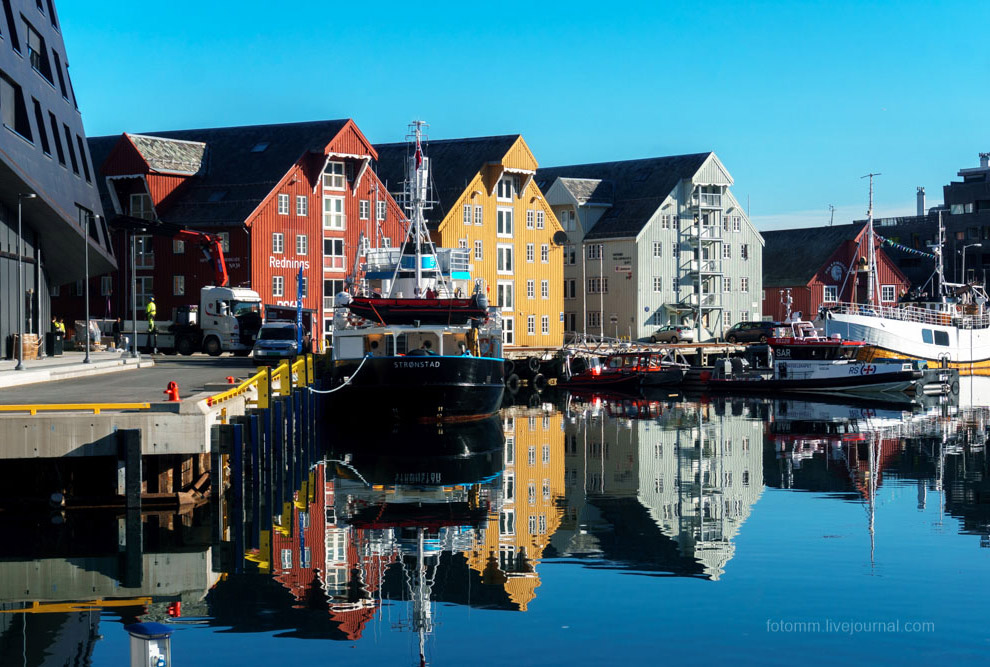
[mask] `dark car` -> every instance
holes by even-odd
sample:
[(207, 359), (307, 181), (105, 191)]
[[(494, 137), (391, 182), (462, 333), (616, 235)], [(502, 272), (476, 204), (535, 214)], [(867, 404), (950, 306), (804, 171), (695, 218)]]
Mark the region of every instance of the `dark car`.
[(774, 329), (780, 325), (779, 323), (770, 321), (749, 321), (737, 323), (725, 333), (725, 340), (730, 343), (748, 343), (753, 342), (766, 343), (768, 338), (774, 336)]

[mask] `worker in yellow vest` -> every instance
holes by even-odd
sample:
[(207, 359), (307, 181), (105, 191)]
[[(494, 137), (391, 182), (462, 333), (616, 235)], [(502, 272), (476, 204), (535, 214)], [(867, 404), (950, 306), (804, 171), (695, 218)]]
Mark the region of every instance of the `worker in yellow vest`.
[(155, 297), (151, 296), (146, 306), (146, 316), (148, 324), (148, 331), (150, 333), (155, 331), (155, 318), (157, 310), (154, 298)]

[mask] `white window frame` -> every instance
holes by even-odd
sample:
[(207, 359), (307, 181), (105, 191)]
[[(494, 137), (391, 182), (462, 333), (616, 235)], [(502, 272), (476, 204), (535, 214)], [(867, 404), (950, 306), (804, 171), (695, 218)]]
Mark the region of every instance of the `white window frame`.
[(535, 263), (535, 244), (531, 243), (526, 243), (526, 263)]
[(346, 190), (346, 179), (344, 163), (332, 161), (327, 163), (323, 175), (323, 187), (325, 190), (338, 191), (342, 191)]
[(153, 269), (155, 265), (155, 255), (153, 243), (151, 235), (134, 235), (134, 242), (135, 254), (134, 263), (136, 269)]
[(587, 245), (587, 259), (592, 260), (600, 260), (602, 256), (603, 252), (603, 244), (597, 244), (593, 243)]
[[(323, 196), (323, 229), (342, 231), (346, 229), (346, 215), (345, 198), (338, 196)], [(335, 210), (338, 206), (340, 210)]]
[(535, 326), (536, 319), (535, 315), (527, 315), (527, 335), (535, 335), (536, 324)]
[(296, 234), (296, 255), (302, 256), (306, 256), (308, 253), (308, 239), (307, 235), (303, 234)]
[(731, 292), (731, 277), (723, 276), (723, 293), (727, 293)]
[(290, 198), (289, 194), (281, 193), (277, 195), (277, 209), (278, 215), (289, 215), (289, 204)]
[(514, 281), (500, 281), (496, 282), (496, 306), (503, 311), (514, 311)]
[(296, 195), (296, 215), (302, 217), (308, 216), (308, 197), (305, 195)]
[(549, 244), (541, 244), (541, 263), (549, 263)]
[(284, 234), (279, 232), (273, 232), (272, 237), (272, 254), (284, 254)]
[(535, 299), (535, 279), (527, 279), (526, 285), (527, 299)]
[(462, 209), (463, 225), (472, 225), (472, 205), (468, 204), (464, 204)]
[(483, 207), (480, 205), (475, 205), (474, 210), (474, 225), (479, 226), (483, 225)]
[(474, 261), (483, 261), (483, 240), (475, 240), (474, 247)]
[(369, 220), (370, 214), (370, 201), (366, 199), (360, 199), (359, 202), (359, 219), (363, 221)]
[(731, 244), (725, 243), (723, 246), (723, 259), (731, 259)]
[(749, 261), (749, 254), (748, 250), (749, 248), (748, 244), (741, 244), (740, 253), (740, 258), (745, 261)]
[(499, 180), (496, 187), (497, 201), (512, 201), (517, 195), (516, 177), (513, 175), (503, 175)]
[(663, 291), (662, 284), (662, 276), (653, 276), (653, 291), (656, 293), (660, 293)]
[(496, 235), (500, 238), (513, 238), (514, 216), (514, 209), (507, 207), (497, 207), (496, 230)]
[(741, 216), (733, 216), (733, 233), (737, 233), (741, 232)]
[[(343, 238), (323, 238), (323, 265), (325, 271), (341, 271), (345, 270), (345, 260), (346, 250)], [(327, 253), (327, 246), (329, 242), (331, 252)], [(339, 249), (339, 253), (335, 251)]]
[(658, 258), (662, 257), (662, 242), (658, 241), (653, 241), (653, 257)]
[(382, 222), (386, 221), (387, 209), (387, 201), (377, 201), (377, 221)]
[(885, 302), (890, 303), (896, 301), (896, 285), (890, 284), (881, 285), (881, 302)]
[(549, 299), (549, 280), (544, 278), (541, 282), (541, 299)]
[(284, 297), (284, 293), (285, 277), (278, 275), (272, 275), (272, 293), (273, 297)]
[(823, 291), (823, 303), (836, 303), (838, 300), (838, 285), (825, 285)]
[(749, 277), (743, 275), (740, 279), (740, 293), (749, 293)]
[(541, 210), (536, 211), (536, 229), (541, 230), (545, 228), (545, 212)]
[(496, 273), (502, 275), (513, 275), (514, 271), (514, 246), (510, 244), (497, 244), (496, 251)]
[(535, 229), (535, 210), (531, 209), (526, 209), (526, 228), (530, 230)]
[(503, 329), (503, 345), (514, 345), (514, 317), (503, 317), (502, 319)]
[(541, 335), (549, 335), (550, 331), (549, 330), (549, 315), (541, 315)]
[(185, 288), (184, 275), (173, 275), (173, 296), (185, 296)]

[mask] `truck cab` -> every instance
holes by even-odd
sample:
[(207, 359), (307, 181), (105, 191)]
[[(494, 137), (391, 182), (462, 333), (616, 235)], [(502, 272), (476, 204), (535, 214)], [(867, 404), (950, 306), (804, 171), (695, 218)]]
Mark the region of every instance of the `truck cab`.
[(203, 350), (214, 357), (224, 351), (230, 351), (243, 354), (249, 353), (253, 347), (262, 323), (261, 300), (259, 295), (251, 289), (241, 288), (208, 286), (201, 288), (199, 325), (202, 330)]

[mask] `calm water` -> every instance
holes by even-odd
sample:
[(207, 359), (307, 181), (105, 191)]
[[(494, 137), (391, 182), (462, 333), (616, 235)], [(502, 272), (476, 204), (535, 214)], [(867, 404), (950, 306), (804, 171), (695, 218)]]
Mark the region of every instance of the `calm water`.
[[(990, 583), (990, 494), (986, 446), (990, 391), (965, 383), (959, 405), (861, 405), (747, 398), (690, 400), (662, 395), (636, 401), (571, 396), (522, 397), (493, 420), (462, 427), (396, 430), (350, 426), (331, 435), (331, 449), (298, 486), (294, 502), (278, 506), (270, 531), (249, 521), (237, 522), (228, 509), (207, 508), (182, 516), (115, 517), (80, 513), (24, 520), (8, 528), (1, 561), (0, 663), (4, 665), (128, 665), (127, 623), (152, 619), (172, 624), (173, 665), (310, 664), (373, 665), (437, 665), (707, 664), (719, 660), (759, 664), (984, 661), (990, 642), (985, 620)], [(143, 554), (121, 548), (124, 533), (141, 531)]]

